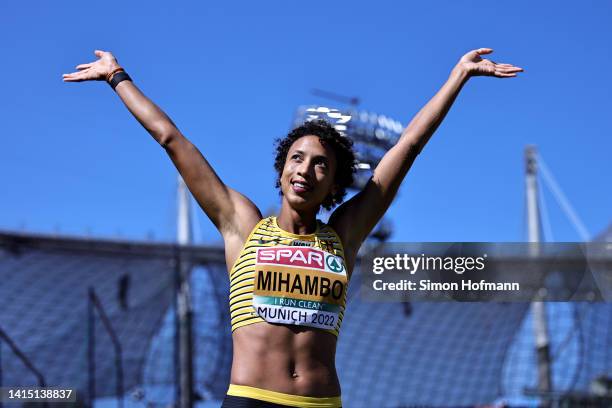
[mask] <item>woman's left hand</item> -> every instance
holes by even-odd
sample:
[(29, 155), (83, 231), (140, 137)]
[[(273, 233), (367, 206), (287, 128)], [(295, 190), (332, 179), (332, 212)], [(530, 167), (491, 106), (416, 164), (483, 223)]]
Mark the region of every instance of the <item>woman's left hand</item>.
[(516, 77), (518, 72), (523, 72), (523, 69), (506, 63), (497, 63), (487, 59), (481, 58), (481, 55), (490, 54), (494, 51), (489, 48), (480, 48), (467, 53), (462, 57), (457, 65), (457, 67), (465, 71), (469, 76), (494, 76), (499, 78)]

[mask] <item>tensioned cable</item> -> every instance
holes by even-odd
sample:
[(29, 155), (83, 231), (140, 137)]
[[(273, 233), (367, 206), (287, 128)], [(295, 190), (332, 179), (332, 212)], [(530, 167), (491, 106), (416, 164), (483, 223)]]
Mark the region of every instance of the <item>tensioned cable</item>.
[(544, 235), (544, 240), (547, 242), (554, 242), (554, 239), (548, 212), (544, 196), (544, 192), (542, 190), (538, 190), (538, 196), (539, 206), (541, 210), (542, 218), (542, 223)]
[(590, 241), (590, 235), (583, 223), (569, 202), (569, 201), (561, 189), (539, 153), (538, 152), (537, 161), (542, 172), (543, 179), (553, 194), (553, 195), (562, 209), (566, 214), (583, 241), (585, 242)]

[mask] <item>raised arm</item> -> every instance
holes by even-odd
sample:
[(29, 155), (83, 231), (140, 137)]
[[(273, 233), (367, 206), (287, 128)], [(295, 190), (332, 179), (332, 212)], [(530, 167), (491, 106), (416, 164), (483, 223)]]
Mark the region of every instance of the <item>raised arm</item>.
[(467, 80), (473, 76), (492, 76), (500, 78), (514, 77), (523, 70), (510, 64), (500, 64), (481, 58), (481, 55), (492, 53), (493, 49), (481, 48), (464, 55), (453, 69), (447, 81), (429, 102), (419, 111), (406, 128), (396, 145), (385, 154), (374, 171), (372, 177), (361, 192), (339, 207), (330, 218), (330, 223), (340, 235), (348, 249), (347, 252), (355, 252), (383, 215), (393, 200), (401, 183), (416, 157), (441, 123)]
[[(227, 241), (234, 241), (238, 244), (246, 239), (251, 229), (261, 218), (261, 214), (254, 204), (244, 196), (225, 185), (199, 151), (179, 130), (169, 117), (149, 99), (128, 79), (117, 84), (115, 91), (132, 114), (160, 145), (164, 148), (183, 178), (186, 184), (199, 204)], [(96, 50), (95, 54), (99, 59), (91, 63), (78, 65), (77, 72), (62, 75), (65, 82), (77, 82), (93, 80), (108, 81), (121, 68), (112, 53)]]

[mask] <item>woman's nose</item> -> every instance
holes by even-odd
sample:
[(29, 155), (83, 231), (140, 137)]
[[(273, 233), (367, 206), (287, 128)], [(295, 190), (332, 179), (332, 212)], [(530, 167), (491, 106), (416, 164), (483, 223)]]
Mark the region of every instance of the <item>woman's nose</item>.
[(310, 161), (308, 160), (303, 160), (299, 165), (297, 169), (298, 174), (302, 176), (308, 176), (310, 173), (311, 168)]

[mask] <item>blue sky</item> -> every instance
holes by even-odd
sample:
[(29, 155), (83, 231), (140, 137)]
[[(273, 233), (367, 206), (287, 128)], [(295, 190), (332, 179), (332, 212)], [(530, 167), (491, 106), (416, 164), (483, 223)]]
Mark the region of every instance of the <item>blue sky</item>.
[[(150, 233), (158, 240), (174, 239), (176, 172), (164, 152), (141, 128), (105, 83), (64, 84), (60, 77), (80, 63), (93, 61), (93, 49), (111, 50), (142, 90), (165, 110), (200, 149), (227, 184), (247, 195), (264, 211), (279, 205), (272, 164), (273, 139), (287, 133), (296, 107), (305, 104), (342, 106), (309, 94), (313, 87), (361, 98), (361, 109), (385, 114), (405, 124), (439, 88), (462, 53), (481, 46), (495, 49), (492, 59), (521, 66), (526, 72), (515, 79), (474, 78), (467, 84), (447, 118), (408, 175), (388, 215), (395, 225), (394, 241), (520, 241), (525, 237), (523, 152), (526, 144), (535, 144), (591, 234), (601, 232), (611, 221), (612, 127), (609, 114), (612, 96), (612, 52), (610, 47), (612, 3), (604, 1), (541, 1), (537, 2), (445, 1), (409, 2), (375, 1), (148, 2), (102, 3), (23, 1), (0, 4), (3, 91), (0, 100), (4, 150), (0, 164), (0, 230), (143, 239)], [(555, 240), (578, 241), (579, 237), (550, 194), (545, 196)], [(219, 242), (219, 235), (201, 213), (198, 242)]]

